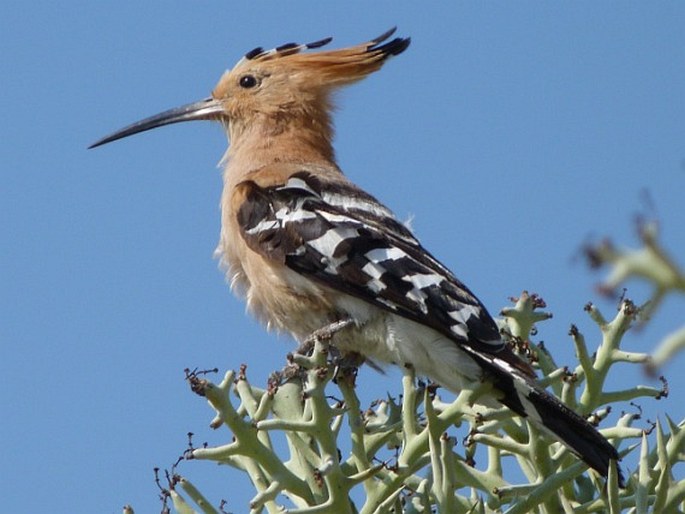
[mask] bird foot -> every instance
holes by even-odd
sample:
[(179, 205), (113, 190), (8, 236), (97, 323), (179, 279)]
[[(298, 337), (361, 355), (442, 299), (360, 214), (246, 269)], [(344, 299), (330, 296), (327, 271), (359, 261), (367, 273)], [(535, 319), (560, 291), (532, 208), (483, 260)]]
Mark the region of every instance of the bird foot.
[(337, 333), (355, 322), (350, 318), (345, 318), (345, 319), (333, 322), (311, 333), (303, 342), (299, 344), (296, 353), (306, 355), (310, 353), (316, 341), (329, 341)]

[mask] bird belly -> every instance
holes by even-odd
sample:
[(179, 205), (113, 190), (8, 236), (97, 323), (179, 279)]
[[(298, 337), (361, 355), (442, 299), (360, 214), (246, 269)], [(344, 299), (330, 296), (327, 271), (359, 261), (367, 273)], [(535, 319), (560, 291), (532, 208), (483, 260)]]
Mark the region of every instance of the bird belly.
[(354, 326), (333, 339), (334, 344), (343, 351), (352, 351), (363, 355), (376, 363), (388, 363), (402, 366), (411, 365), (418, 375), (428, 377), (448, 389), (457, 392), (465, 388), (471, 388), (482, 380), (482, 369), (468, 354), (461, 350), (458, 343), (430, 328), (345, 294), (335, 303), (338, 310), (343, 311), (356, 322)]

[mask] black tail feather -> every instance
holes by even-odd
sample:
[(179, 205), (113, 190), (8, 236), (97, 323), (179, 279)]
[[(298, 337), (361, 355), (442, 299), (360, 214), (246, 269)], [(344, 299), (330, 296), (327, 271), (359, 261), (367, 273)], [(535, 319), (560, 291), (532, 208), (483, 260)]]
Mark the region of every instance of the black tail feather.
[[(540, 388), (533, 388), (527, 397), (533, 405), (542, 421), (542, 425), (554, 434), (580, 458), (590, 466), (604, 476), (607, 476), (611, 460), (619, 461), (619, 456), (617, 450), (605, 437), (601, 435), (595, 427), (584, 418), (569, 408), (555, 397)], [(618, 467), (619, 486), (624, 487), (624, 479), (620, 467)]]
[[(589, 466), (607, 478), (611, 460), (619, 461), (618, 452), (606, 438), (588, 421), (565, 405), (557, 398), (538, 386), (531, 377), (525, 376), (517, 369), (501, 359), (471, 350), (470, 352), (488, 373), (495, 386), (502, 394), (500, 402), (521, 416), (526, 418), (544, 430), (551, 433), (563, 443), (575, 454)], [(621, 469), (617, 465), (619, 486), (624, 487), (625, 483)]]

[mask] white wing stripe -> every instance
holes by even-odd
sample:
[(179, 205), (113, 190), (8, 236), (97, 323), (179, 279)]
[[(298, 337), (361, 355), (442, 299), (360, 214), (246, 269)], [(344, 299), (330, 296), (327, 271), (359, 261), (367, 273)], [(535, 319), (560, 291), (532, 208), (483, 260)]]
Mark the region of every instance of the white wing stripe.
[(355, 209), (368, 212), (380, 217), (386, 217), (395, 219), (395, 217), (391, 211), (380, 204), (375, 202), (369, 201), (363, 198), (347, 196), (334, 193), (323, 192), (323, 198), (326, 202), (344, 209)]
[(387, 288), (387, 285), (381, 280), (379, 280), (385, 272), (385, 270), (375, 262), (369, 262), (363, 266), (362, 271), (371, 277), (373, 277), (365, 284), (369, 289), (375, 293), (378, 293)]
[(373, 262), (381, 262), (389, 260), (398, 260), (408, 255), (405, 252), (399, 248), (395, 247), (391, 247), (389, 248), (378, 248), (368, 251), (365, 255), (366, 258)]
[(246, 230), (246, 233), (253, 235), (265, 231), (275, 230), (280, 228), (280, 222), (276, 219), (264, 219), (256, 225), (250, 229)]
[(281, 187), (280, 190), (289, 189), (298, 189), (306, 191), (310, 193), (318, 196), (318, 194), (308, 185), (306, 181), (301, 178), (297, 177), (291, 177), (284, 186)]
[(413, 275), (405, 275), (402, 279), (411, 283), (418, 289), (429, 287), (433, 285), (438, 285), (445, 279), (442, 276), (434, 274), (422, 274), (418, 273)]

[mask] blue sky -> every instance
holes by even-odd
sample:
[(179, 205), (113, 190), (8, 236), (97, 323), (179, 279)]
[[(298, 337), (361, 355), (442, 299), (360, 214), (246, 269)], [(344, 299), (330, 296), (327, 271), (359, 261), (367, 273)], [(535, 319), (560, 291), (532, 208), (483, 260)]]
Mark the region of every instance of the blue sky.
[[(555, 318), (540, 326), (540, 336), (562, 364), (573, 362), (568, 326), (575, 322), (592, 342), (598, 334), (581, 307), (592, 299), (611, 317), (615, 304), (598, 296), (595, 287), (602, 275), (590, 272), (577, 256), (583, 242), (609, 234), (619, 243), (635, 244), (633, 217), (656, 212), (668, 249), (685, 263), (684, 199), (685, 175), (685, 3), (458, 3), (364, 2), (332, 5), (324, 2), (23, 2), (11, 0), (0, 3), (0, 175), (0, 205), (4, 243), (0, 249), (0, 342), (2, 354), (0, 494), (4, 512), (117, 512), (129, 502), (140, 512), (159, 512), (151, 468), (169, 466), (185, 447), (186, 431), (196, 432), (196, 441), (225, 442), (228, 434), (210, 432), (211, 410), (188, 390), (181, 371), (188, 366), (235, 368), (246, 362), (253, 382), (263, 385), (269, 372), (282, 366), (289, 339), (265, 334), (231, 295), (212, 257), (219, 231), (220, 170), (215, 167), (227, 145), (219, 127), (208, 123), (175, 125), (87, 152), (86, 146), (111, 131), (150, 114), (207, 96), (220, 75), (251, 48), (335, 36), (333, 46), (360, 43), (397, 24), (399, 35), (412, 37), (412, 46), (377, 74), (340, 94), (336, 145), (340, 164), (347, 174), (390, 206), (402, 218), (410, 218), (421, 241), (471, 287), (495, 314), (523, 289), (542, 294)], [(239, 513), (252, 490), (236, 474), (205, 463), (191, 463), (180, 470)], [(626, 338), (625, 349), (648, 351), (662, 335), (682, 325), (685, 302), (671, 298), (648, 327)], [(651, 419), (669, 410), (678, 421), (685, 415), (683, 355), (663, 371), (671, 382), (672, 397), (660, 402), (640, 402)], [(359, 377), (363, 396), (370, 399), (400, 390), (397, 372), (381, 376), (366, 368)], [(610, 378), (616, 388), (649, 379), (620, 371)], [(646, 288), (631, 283), (627, 295), (639, 302), (648, 298)]]

